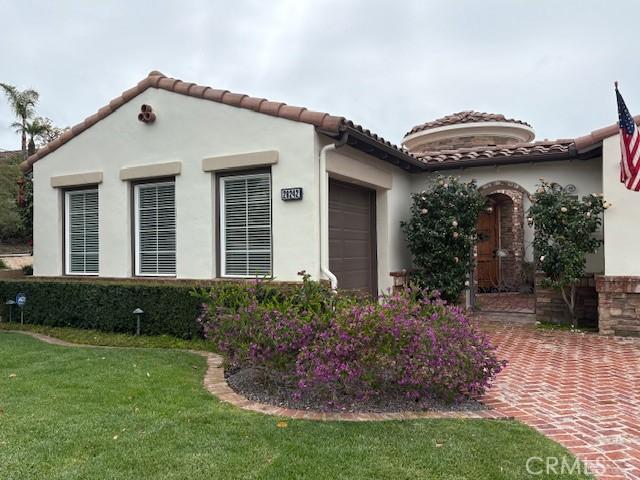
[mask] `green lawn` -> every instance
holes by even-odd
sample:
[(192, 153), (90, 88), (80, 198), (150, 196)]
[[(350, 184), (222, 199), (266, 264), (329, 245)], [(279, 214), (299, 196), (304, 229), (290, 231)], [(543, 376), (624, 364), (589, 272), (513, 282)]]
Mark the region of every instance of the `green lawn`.
[(186, 340), (167, 335), (149, 336), (135, 336), (130, 334), (106, 332), (95, 330), (61, 327), (54, 327), (32, 324), (22, 324), (14, 322), (0, 322), (0, 330), (22, 330), (40, 333), (73, 343), (89, 345), (104, 346), (150, 348), (178, 349), (215, 351), (213, 343), (200, 339)]
[(277, 428), (277, 418), (242, 411), (221, 403), (202, 388), (205, 360), (199, 356), (174, 350), (136, 350), (62, 347), (49, 345), (20, 334), (0, 332), (0, 479), (18, 479), (253, 479), (447, 479), (587, 478), (576, 476), (527, 476), (525, 466), (527, 457), (566, 456), (567, 451), (521, 424), (511, 421), (447, 420), (365, 423), (327, 423), (289, 420), (287, 428)]

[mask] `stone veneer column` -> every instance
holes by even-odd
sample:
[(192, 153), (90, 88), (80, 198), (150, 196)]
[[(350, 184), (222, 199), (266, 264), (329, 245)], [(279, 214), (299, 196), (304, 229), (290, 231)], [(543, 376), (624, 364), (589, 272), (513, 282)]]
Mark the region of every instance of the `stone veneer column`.
[[(570, 312), (564, 300), (560, 291), (552, 288), (545, 288), (541, 286), (542, 280), (546, 277), (543, 272), (537, 271), (535, 277), (536, 320), (545, 323), (570, 324), (571, 320)], [(576, 295), (575, 314), (579, 322), (589, 324), (595, 324), (598, 317), (598, 297), (596, 291), (596, 287), (594, 278), (592, 274), (588, 274), (577, 286), (576, 291)]]
[(640, 276), (596, 276), (596, 287), (599, 299), (599, 329), (601, 334), (610, 335), (635, 336), (640, 338)]

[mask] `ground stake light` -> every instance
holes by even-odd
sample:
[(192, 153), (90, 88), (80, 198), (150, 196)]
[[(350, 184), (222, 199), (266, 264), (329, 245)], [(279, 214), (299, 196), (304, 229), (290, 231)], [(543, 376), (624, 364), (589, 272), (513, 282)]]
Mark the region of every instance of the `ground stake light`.
[(140, 325), (141, 317), (144, 313), (143, 309), (137, 308), (132, 312), (136, 317), (136, 335), (140, 337)]
[(9, 312), (9, 322), (12, 322), (12, 318), (13, 304), (14, 306), (16, 302), (15, 301), (10, 299), (11, 300), (8, 300), (4, 303), (8, 306)]

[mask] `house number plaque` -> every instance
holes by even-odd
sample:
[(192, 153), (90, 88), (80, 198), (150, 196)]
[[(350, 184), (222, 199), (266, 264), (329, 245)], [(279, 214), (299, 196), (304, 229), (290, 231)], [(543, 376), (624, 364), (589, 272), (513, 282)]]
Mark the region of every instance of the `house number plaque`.
[(281, 189), (281, 199), (284, 201), (295, 201), (302, 200), (303, 196), (303, 187), (293, 187), (291, 188), (285, 188)]

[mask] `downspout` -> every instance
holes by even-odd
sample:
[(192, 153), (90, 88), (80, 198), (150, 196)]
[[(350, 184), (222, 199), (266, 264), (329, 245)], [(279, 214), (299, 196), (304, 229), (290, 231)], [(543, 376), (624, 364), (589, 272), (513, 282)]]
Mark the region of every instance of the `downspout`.
[(320, 216), (320, 268), (323, 275), (330, 280), (332, 290), (337, 290), (338, 284), (337, 277), (329, 270), (329, 188), (328, 175), (326, 167), (327, 160), (326, 159), (328, 152), (333, 151), (347, 143), (348, 133), (345, 132), (335, 143), (329, 144), (321, 148), (319, 158), (319, 194)]

